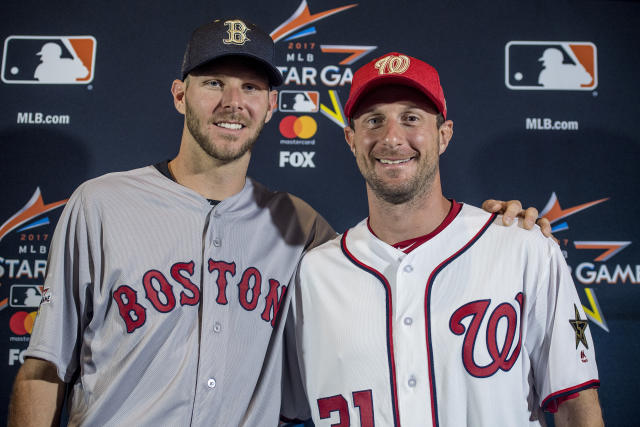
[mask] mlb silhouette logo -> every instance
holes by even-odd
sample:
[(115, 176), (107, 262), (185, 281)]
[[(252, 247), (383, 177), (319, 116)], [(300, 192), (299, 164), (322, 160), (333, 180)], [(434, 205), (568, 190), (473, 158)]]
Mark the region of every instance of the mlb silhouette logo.
[(319, 111), (319, 92), (315, 91), (287, 90), (279, 91), (279, 110), (284, 112), (307, 113), (313, 113)]
[(5, 41), (2, 62), (2, 70), (1, 77), (3, 82), (9, 84), (88, 84), (93, 80), (96, 48), (96, 39), (91, 36), (9, 36)]
[(539, 41), (511, 41), (505, 45), (505, 83), (508, 88), (514, 90), (574, 90), (593, 91), (597, 86), (597, 50), (595, 44), (588, 42), (554, 41), (545, 42)]
[(10, 299), (9, 297), (10, 306), (15, 307), (27, 308), (28, 307), (38, 307), (42, 299), (42, 295), (38, 285), (20, 285), (16, 284), (11, 286), (10, 291)]

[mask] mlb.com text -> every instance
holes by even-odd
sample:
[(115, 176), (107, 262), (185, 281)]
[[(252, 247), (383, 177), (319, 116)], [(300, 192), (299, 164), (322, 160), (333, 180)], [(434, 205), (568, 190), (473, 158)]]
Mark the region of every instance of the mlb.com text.
[(579, 129), (579, 125), (578, 121), (565, 121), (553, 120), (549, 118), (526, 118), (525, 123), (526, 130), (563, 130), (576, 131)]
[(40, 112), (19, 112), (17, 115), (17, 124), (47, 124), (66, 125), (70, 124), (70, 115), (46, 115)]

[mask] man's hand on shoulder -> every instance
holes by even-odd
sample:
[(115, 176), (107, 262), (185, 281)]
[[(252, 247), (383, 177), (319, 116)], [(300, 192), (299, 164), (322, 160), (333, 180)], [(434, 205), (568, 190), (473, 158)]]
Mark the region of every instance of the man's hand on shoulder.
[(523, 227), (530, 230), (536, 224), (539, 226), (544, 236), (553, 238), (557, 242), (551, 231), (551, 226), (547, 218), (538, 218), (539, 212), (534, 206), (523, 210), (521, 202), (517, 200), (505, 201), (490, 199), (483, 202), (482, 207), (485, 211), (492, 213), (497, 213), (502, 214), (502, 220), (504, 225), (511, 225), (516, 218), (523, 218)]

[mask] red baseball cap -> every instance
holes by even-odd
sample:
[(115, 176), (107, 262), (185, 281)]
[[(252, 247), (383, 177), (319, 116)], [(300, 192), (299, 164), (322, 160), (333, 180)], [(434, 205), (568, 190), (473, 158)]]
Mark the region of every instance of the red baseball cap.
[(417, 89), (427, 96), (434, 104), (437, 110), (446, 118), (447, 108), (438, 73), (432, 66), (418, 59), (396, 52), (392, 52), (373, 60), (356, 71), (353, 77), (349, 98), (345, 106), (345, 115), (350, 120), (360, 99), (370, 90), (381, 85), (404, 85)]

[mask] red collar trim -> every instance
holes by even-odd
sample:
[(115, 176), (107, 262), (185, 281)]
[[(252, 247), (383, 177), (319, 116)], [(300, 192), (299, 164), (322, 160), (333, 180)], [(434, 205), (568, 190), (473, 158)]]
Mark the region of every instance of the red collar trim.
[[(451, 207), (447, 215), (440, 225), (433, 231), (425, 235), (399, 242), (392, 245), (393, 247), (402, 251), (408, 254), (409, 253), (424, 243), (431, 239), (447, 227), (459, 213), (463, 205), (452, 199)], [(369, 218), (367, 218), (367, 226), (370, 232), (375, 236), (375, 234), (372, 229), (369, 222)]]

